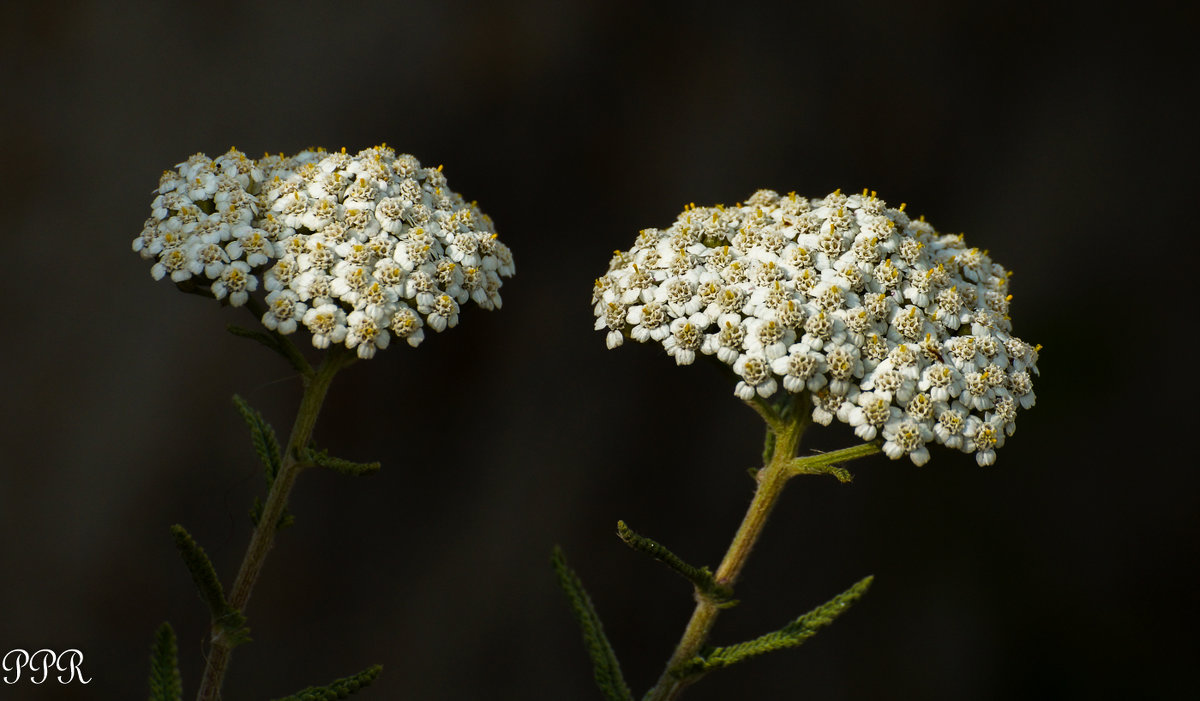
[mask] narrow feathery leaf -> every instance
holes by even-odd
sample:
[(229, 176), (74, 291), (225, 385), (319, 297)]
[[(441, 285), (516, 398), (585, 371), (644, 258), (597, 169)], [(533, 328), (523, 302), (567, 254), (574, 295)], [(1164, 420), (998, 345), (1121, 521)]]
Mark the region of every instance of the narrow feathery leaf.
[(694, 671), (705, 671), (731, 665), (746, 659), (776, 650), (799, 646), (832, 622), (843, 613), (866, 592), (873, 580), (873, 576), (867, 576), (834, 598), (803, 615), (778, 630), (748, 641), (729, 646), (717, 647), (694, 659), (691, 666)]
[(345, 474), (353, 476), (362, 476), (374, 474), (380, 470), (381, 462), (360, 463), (330, 456), (326, 451), (320, 451), (308, 448), (301, 451), (301, 461), (314, 466), (326, 468)]
[(622, 521), (617, 521), (618, 537), (634, 550), (648, 554), (682, 576), (694, 585), (699, 592), (719, 602), (729, 602), (732, 596), (732, 589), (716, 582), (711, 571), (706, 567), (695, 567), (685, 562), (661, 544), (649, 538), (637, 534)]
[(552, 562), (561, 587), (568, 597), (571, 608), (580, 626), (587, 649), (592, 662), (595, 682), (608, 701), (632, 701), (632, 695), (623, 678), (617, 658), (603, 631), (601, 622), (577, 574), (568, 567), (561, 549), (555, 546), (552, 556)]
[(182, 683), (177, 664), (177, 648), (176, 639), (172, 628), (168, 622), (164, 622), (157, 630), (151, 656), (151, 670), (149, 680), (149, 701), (182, 701)]
[(253, 444), (256, 452), (266, 471), (268, 490), (271, 485), (281, 466), (281, 451), (273, 429), (260, 413), (251, 407), (239, 396), (235, 394), (232, 399), (237, 410), (250, 430)]
[(208, 606), (213, 622), (227, 632), (236, 643), (245, 642), (249, 640), (245, 617), (228, 603), (214, 567), (205, 552), (180, 524), (171, 525), (170, 530), (176, 546), (194, 582), (201, 597)]
[(338, 679), (325, 686), (317, 687), (310, 687), (275, 701), (332, 701), (346, 698), (367, 686), (377, 678), (382, 669), (382, 665), (374, 665), (359, 673), (351, 676)]

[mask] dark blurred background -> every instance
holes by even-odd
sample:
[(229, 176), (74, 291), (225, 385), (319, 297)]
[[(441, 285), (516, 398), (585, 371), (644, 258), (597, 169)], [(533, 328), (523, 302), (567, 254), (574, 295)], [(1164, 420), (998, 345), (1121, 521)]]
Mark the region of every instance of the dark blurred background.
[[(1196, 694), (1198, 486), (1194, 449), (1192, 290), (1182, 290), (1195, 265), (1195, 117), (1183, 105), (1196, 92), (1195, 13), (1139, 3), (1116, 15), (1088, 3), (797, 3), (443, 2), (144, 3), (137, 12), (99, 2), (25, 4), (5, 9), (0, 142), (5, 213), (0, 444), (0, 649), (82, 649), (90, 686), (0, 686), (2, 699), (144, 699), (152, 632), (165, 619), (178, 631), (186, 699), (195, 695), (208, 622), (166, 529), (182, 522), (208, 551), (228, 585), (249, 539), (248, 506), (264, 484), (230, 395), (240, 393), (286, 433), (299, 393), (296, 378), (278, 358), (222, 329), (250, 318), (150, 279), (149, 265), (131, 251), (161, 172), (197, 151), (293, 152), (315, 145), (355, 151), (384, 141), (446, 171), (450, 185), (490, 213), (518, 261), (499, 312), (468, 309), (459, 328), (355, 365), (335, 382), (316, 436), (344, 458), (383, 461), (383, 473), (365, 480), (305, 472), (292, 497), (296, 525), (280, 536), (248, 610), (255, 642), (236, 650), (226, 685), (227, 699), (272, 699), (382, 662), (385, 671), (363, 699), (597, 699), (584, 647), (548, 564), (557, 543), (588, 586), (637, 695), (653, 683), (692, 611), (688, 585), (614, 537), (618, 517), (694, 562), (717, 564), (749, 500), (762, 429), (714, 367), (679, 368), (656, 347), (628, 345), (610, 353), (591, 323), (590, 284), (643, 227), (668, 225), (686, 203), (737, 202), (762, 187), (816, 196), (866, 187), (980, 246), (1013, 272), (1015, 333), (1043, 346), (1037, 402), (989, 469), (942, 449), (925, 468), (874, 458), (853, 464), (853, 486), (813, 477), (791, 483), (713, 636), (727, 644), (773, 629), (872, 572), (877, 580), (864, 601), (806, 645), (712, 674), (687, 699), (1176, 699)], [(811, 431), (805, 447), (832, 450), (855, 441), (843, 426)]]

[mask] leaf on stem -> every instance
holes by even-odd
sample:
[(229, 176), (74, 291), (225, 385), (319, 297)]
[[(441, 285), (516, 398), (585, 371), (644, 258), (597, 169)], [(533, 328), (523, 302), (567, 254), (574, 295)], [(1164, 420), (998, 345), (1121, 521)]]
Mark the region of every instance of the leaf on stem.
[(152, 650), (149, 683), (150, 692), (148, 701), (182, 701), (182, 683), (177, 664), (177, 648), (176, 639), (172, 628), (168, 622), (164, 622), (157, 630)]
[[(232, 401), (250, 430), (255, 451), (264, 466), (267, 490), (271, 488), (282, 464), (281, 451), (274, 430), (258, 411), (249, 406), (241, 397), (235, 394)], [(256, 497), (250, 511), (251, 522), (257, 527), (261, 516), (263, 505), (260, 499)], [(285, 509), (277, 525), (277, 530), (294, 524), (294, 517)]]
[(746, 659), (776, 650), (799, 646), (837, 618), (864, 594), (873, 580), (873, 576), (868, 576), (829, 601), (801, 616), (780, 629), (752, 640), (730, 646), (714, 648), (692, 660), (687, 673), (699, 673), (731, 665)]
[(332, 701), (336, 699), (343, 699), (366, 687), (377, 678), (382, 669), (382, 665), (375, 665), (355, 675), (338, 679), (325, 686), (319, 687), (310, 687), (276, 701)]
[(815, 465), (806, 465), (801, 462), (805, 458), (797, 458), (790, 463), (789, 468), (793, 474), (824, 475), (830, 475), (843, 484), (853, 482), (853, 474), (848, 470), (835, 463)]
[(170, 528), (175, 544), (199, 592), (209, 609), (213, 622), (230, 636), (235, 645), (249, 640), (245, 617), (228, 603), (214, 567), (204, 551), (181, 525), (175, 523)]
[(270, 333), (248, 329), (231, 324), (227, 326), (227, 330), (233, 335), (254, 340), (276, 353), (284, 357), (292, 367), (306, 377), (311, 376), (313, 372), (312, 368), (291, 342), (275, 332)]
[(214, 616), (224, 612), (228, 604), (214, 567), (204, 551), (180, 524), (174, 524), (170, 528), (175, 544), (199, 592)]
[(312, 466), (322, 467), (353, 476), (361, 476), (373, 474), (379, 471), (382, 463), (377, 462), (363, 463), (355, 462), (330, 456), (327, 451), (305, 448), (300, 451), (300, 458), (302, 462)]
[[(253, 526), (258, 527), (264, 506), (260, 498), (256, 497), (255, 498), (249, 513)], [(293, 516), (285, 506), (276, 525), (276, 530), (278, 531), (293, 525), (295, 520)]]
[(258, 411), (249, 406), (241, 397), (235, 394), (232, 399), (237, 410), (250, 430), (253, 444), (256, 452), (266, 471), (268, 490), (272, 484), (281, 466), (281, 451), (274, 430)]
[(805, 474), (828, 474), (833, 476), (841, 482), (846, 483), (851, 482), (853, 478), (851, 473), (840, 465), (840, 463), (873, 455), (882, 451), (879, 441), (876, 441), (829, 452), (819, 453), (805, 457), (792, 459), (787, 466), (792, 475)]
[(762, 455), (763, 465), (769, 465), (774, 455), (776, 443), (776, 436), (774, 431), (769, 426), (765, 434), (764, 443)]
[(695, 567), (685, 562), (659, 543), (649, 538), (637, 534), (622, 521), (617, 522), (618, 535), (628, 546), (637, 551), (648, 554), (682, 576), (694, 585), (698, 591), (725, 607), (731, 606), (736, 603), (731, 598), (733, 593), (731, 588), (717, 583), (708, 567)]
[(578, 576), (567, 564), (560, 548), (554, 547), (552, 561), (561, 587), (568, 597), (571, 608), (581, 628), (593, 667), (594, 677), (597, 685), (608, 701), (632, 701), (631, 692), (623, 678), (617, 658), (603, 631), (601, 622)]

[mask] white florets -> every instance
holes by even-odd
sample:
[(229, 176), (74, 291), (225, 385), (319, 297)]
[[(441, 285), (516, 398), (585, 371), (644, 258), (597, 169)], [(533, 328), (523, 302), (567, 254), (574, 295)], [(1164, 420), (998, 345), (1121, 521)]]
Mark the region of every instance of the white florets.
[(256, 161), (233, 149), (213, 160), (199, 153), (162, 175), (148, 218), (132, 249), (153, 262), (151, 276), (203, 289), (232, 306), (243, 306), (260, 286), (266, 294), (263, 325), (283, 335), (307, 327), (317, 349), (341, 343), (367, 359), (388, 345), (392, 334), (414, 347), (423, 340), (426, 325), (438, 332), (458, 324), (460, 307), (470, 301), (486, 309), (500, 308), (502, 279), (515, 273), (511, 251), (497, 239), (491, 219), (448, 187), (440, 168), (422, 168), (417, 159), (383, 145), (352, 154), (315, 149), (289, 157), (268, 155)]
[(680, 366), (692, 363), (698, 355), (713, 355), (737, 375), (735, 394), (747, 400), (780, 392), (810, 392), (814, 421), (827, 425), (835, 418), (852, 426), (863, 440), (882, 440), (884, 453), (894, 459), (906, 456), (919, 465), (929, 460), (928, 442), (975, 454), (980, 466), (993, 463), (996, 450), (1014, 430), (1017, 411), (1035, 405), (1032, 381), (1040, 349), (1011, 335), (1007, 272), (978, 249), (966, 247), (961, 236), (940, 234), (923, 218), (911, 220), (902, 207), (890, 208), (872, 192), (847, 196), (838, 191), (818, 200), (760, 190), (739, 206), (688, 207), (668, 229), (643, 229), (631, 250), (615, 253), (607, 273), (595, 282), (592, 301), (597, 330), (605, 330), (609, 349), (628, 339), (659, 342)]

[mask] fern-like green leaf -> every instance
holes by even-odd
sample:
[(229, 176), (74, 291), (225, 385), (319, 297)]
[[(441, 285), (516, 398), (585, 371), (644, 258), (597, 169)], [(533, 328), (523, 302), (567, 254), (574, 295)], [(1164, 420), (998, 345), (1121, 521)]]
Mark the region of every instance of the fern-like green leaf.
[(301, 451), (301, 457), (304, 462), (311, 465), (330, 469), (345, 474), (353, 476), (361, 476), (373, 474), (379, 471), (382, 463), (377, 462), (363, 463), (355, 462), (330, 456), (326, 451), (307, 448)]
[(253, 444), (256, 452), (266, 471), (267, 485), (269, 490), (281, 466), (281, 454), (280, 447), (273, 429), (260, 413), (252, 408), (239, 396), (235, 394), (232, 399), (237, 410), (250, 430)]
[(346, 698), (368, 685), (377, 678), (382, 669), (382, 665), (375, 665), (357, 674), (336, 680), (328, 685), (320, 687), (310, 687), (276, 701), (332, 701)]
[(659, 561), (691, 582), (700, 593), (720, 603), (732, 605), (732, 589), (715, 581), (711, 571), (706, 567), (695, 567), (685, 562), (661, 544), (649, 538), (637, 534), (622, 521), (617, 521), (618, 537), (633, 549), (647, 554)]
[(739, 644), (714, 648), (693, 660), (688, 673), (702, 672), (731, 665), (746, 659), (776, 650), (799, 646), (843, 613), (866, 592), (873, 580), (873, 576), (868, 576), (834, 598), (791, 622), (779, 630)]
[(572, 611), (580, 625), (593, 667), (594, 677), (597, 685), (608, 701), (632, 701), (632, 695), (623, 678), (617, 658), (605, 635), (597, 613), (578, 576), (567, 564), (560, 548), (555, 547), (552, 556), (552, 562), (561, 587), (568, 597)]
[[(256, 496), (249, 512), (250, 518), (254, 526), (258, 526), (264, 506), (261, 500)], [(281, 530), (294, 524), (294, 517), (286, 507), (285, 507), (276, 526), (277, 531)]]
[(214, 567), (204, 551), (181, 525), (175, 524), (170, 529), (176, 546), (194, 582), (201, 597), (208, 607), (213, 621), (229, 634), (232, 640), (238, 644), (249, 640), (245, 617), (228, 603)]
[(202, 598), (209, 608), (214, 618), (224, 613), (228, 606), (220, 581), (211, 562), (204, 551), (180, 524), (173, 524), (170, 529), (175, 544)]
[(172, 628), (168, 622), (164, 622), (157, 630), (151, 656), (151, 668), (149, 680), (149, 701), (182, 701), (182, 683), (177, 664), (177, 648), (176, 639)]

